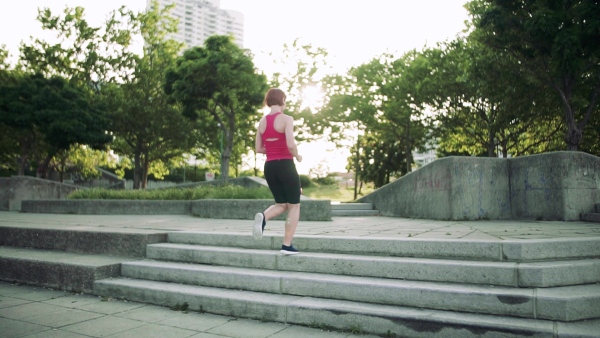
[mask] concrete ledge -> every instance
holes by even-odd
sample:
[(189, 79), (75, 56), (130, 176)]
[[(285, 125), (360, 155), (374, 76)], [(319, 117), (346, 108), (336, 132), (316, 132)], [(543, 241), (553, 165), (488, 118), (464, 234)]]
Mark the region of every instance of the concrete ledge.
[(520, 240), (506, 240), (502, 242), (502, 254), (504, 260), (515, 261), (551, 260), (562, 259), (600, 258), (600, 238), (595, 238), (566, 238), (544, 239)]
[[(344, 253), (362, 255), (432, 258), (458, 258), (493, 261), (501, 261), (501, 241), (469, 241), (438, 239), (431, 239), (423, 240), (411, 238), (401, 239), (367, 238), (361, 237), (343, 237), (296, 235), (293, 243), (303, 251), (327, 253)], [(282, 237), (272, 236), (264, 236), (262, 240), (255, 240), (247, 234), (223, 233), (188, 231), (168, 232), (168, 243), (195, 244), (200, 245), (271, 250), (278, 250), (281, 245)]]
[[(270, 206), (274, 204), (274, 200), (196, 200), (191, 202), (191, 214), (198, 217), (205, 218), (230, 219), (253, 219), (256, 213), (263, 211)], [(301, 204), (300, 221), (331, 221), (331, 200), (301, 200)], [(274, 219), (285, 219), (285, 214)]]
[(440, 283), (320, 274), (271, 270), (259, 270), (243, 268), (143, 260), (122, 263), (122, 277), (173, 283), (277, 294), (324, 298), (388, 305), (485, 314), (493, 314), (527, 318), (569, 321), (598, 318), (600, 314), (600, 285), (594, 284), (569, 287), (534, 289), (530, 288), (491, 287), (487, 285), (469, 285), (450, 283)]
[[(275, 202), (271, 200), (254, 200), (248, 199), (228, 200), (224, 199), (208, 200), (181, 201), (149, 200), (30, 200), (22, 201), (21, 208), (22, 212), (65, 214), (92, 214), (97, 215), (106, 214), (137, 215), (164, 215), (191, 214), (198, 217), (207, 218), (230, 219), (253, 219), (256, 213), (264, 210)], [(301, 208), (306, 212), (301, 212), (300, 221), (331, 221), (331, 200), (301, 200)], [(285, 214), (276, 218), (284, 220)]]
[(580, 220), (581, 214), (593, 212), (600, 195), (600, 158), (592, 155), (580, 152), (562, 151), (508, 159), (465, 157), (448, 157), (439, 159), (379, 189), (357, 201), (364, 203), (373, 203), (383, 216), (389, 216), (443, 220), (512, 219), (525, 219), (575, 221)]
[(358, 200), (359, 203), (372, 203), (382, 216), (387, 216), (449, 220), (502, 219), (510, 219), (510, 191), (508, 175), (508, 163), (505, 159), (464, 157), (445, 157), (425, 166), (393, 182)]
[(96, 281), (94, 290), (96, 294), (167, 306), (173, 306), (187, 302), (190, 310), (270, 321), (308, 325), (318, 324), (344, 330), (360, 329), (364, 333), (386, 336), (413, 337), (539, 337), (552, 337), (554, 333), (554, 323), (550, 321), (463, 313), (457, 312), (410, 308), (306, 297), (260, 293), (157, 282), (126, 279), (117, 279)]
[(103, 215), (107, 214), (136, 215), (167, 215), (190, 214), (190, 201), (140, 200), (23, 200), (21, 206), (21, 212), (40, 213), (71, 214), (86, 214)]
[(586, 285), (559, 288), (539, 289), (537, 295), (537, 307), (538, 317), (563, 321), (573, 321), (585, 319), (600, 318), (600, 284)]
[(48, 180), (25, 176), (13, 176), (9, 178), (0, 178), (0, 210), (5, 211), (17, 211), (21, 210), (21, 204), (23, 200), (48, 199), (65, 199), (68, 194), (81, 188), (81, 187)]
[(145, 257), (146, 247), (149, 244), (166, 242), (168, 236), (164, 232), (141, 230), (126, 230), (117, 231), (113, 229), (104, 231), (100, 230), (89, 231), (81, 230), (69, 230), (11, 227), (0, 227), (0, 245), (5, 246), (63, 251), (76, 253), (99, 254), (116, 256)]
[[(518, 269), (516, 263), (480, 261), (453, 261), (445, 259), (432, 259), (385, 257), (304, 252), (291, 258), (285, 256), (274, 250), (257, 250), (163, 243), (148, 245), (146, 258), (151, 259), (192, 263), (242, 267), (248, 268), (331, 274), (398, 279), (474, 284), (496, 285), (517, 287)], [(298, 245), (299, 250), (303, 249)]]
[(174, 283), (277, 294), (282, 294), (311, 297), (328, 298), (385, 305), (404, 306), (442, 310), (504, 315), (529, 318), (535, 318), (534, 307), (534, 290), (525, 289), (454, 284), (447, 284), (413, 281), (319, 274), (271, 270), (264, 270), (206, 265), (193, 265), (181, 263), (142, 260), (122, 264), (122, 277)]
[(0, 247), (0, 279), (9, 282), (17, 282), (54, 288), (60, 290), (90, 293), (93, 289), (93, 284), (95, 280), (119, 276), (122, 262), (132, 259), (93, 255), (86, 255), (53, 251), (4, 247)]
[[(428, 239), (407, 238), (397, 239), (354, 237), (342, 237), (307, 235), (298, 235), (294, 237), (294, 244), (303, 251), (327, 253), (344, 253), (362, 255), (454, 259), (463, 259), (481, 261), (501, 261), (522, 262), (600, 258), (600, 238), (575, 238), (553, 239), (523, 240), (490, 240)], [(271, 250), (277, 250), (281, 244), (281, 237), (265, 235), (262, 240), (256, 240), (244, 233), (223, 233), (188, 231), (168, 232), (168, 239), (170, 243), (194, 244), (200, 245)]]
[(593, 212), (594, 206), (600, 199), (600, 158), (583, 152), (561, 151), (521, 157), (509, 159), (511, 194), (510, 192), (511, 213), (513, 219), (528, 219), (561, 220), (573, 221), (580, 220), (580, 213)]

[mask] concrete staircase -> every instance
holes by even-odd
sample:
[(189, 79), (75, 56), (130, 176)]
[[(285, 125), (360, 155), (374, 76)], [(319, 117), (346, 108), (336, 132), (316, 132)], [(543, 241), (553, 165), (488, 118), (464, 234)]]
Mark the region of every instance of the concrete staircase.
[(331, 213), (332, 217), (349, 216), (355, 217), (366, 216), (374, 216), (379, 215), (379, 211), (374, 208), (373, 203), (331, 203)]
[(99, 280), (94, 283), (94, 294), (168, 306), (187, 305), (190, 310), (279, 322), (357, 331), (390, 337), (552, 337), (563, 336), (596, 337), (600, 326), (600, 247), (597, 239), (586, 238), (530, 241), (473, 241), (430, 239), (368, 239), (307, 236), (295, 238), (294, 244), (302, 251), (298, 256), (284, 256), (277, 251), (282, 239), (268, 236), (257, 242), (245, 234), (226, 234), (187, 232), (168, 233), (168, 242), (147, 245), (146, 259), (122, 263), (121, 277)]
[(591, 222), (600, 223), (600, 203), (596, 203), (598, 204), (595, 204), (595, 212), (589, 213), (582, 213), (581, 216), (581, 220)]

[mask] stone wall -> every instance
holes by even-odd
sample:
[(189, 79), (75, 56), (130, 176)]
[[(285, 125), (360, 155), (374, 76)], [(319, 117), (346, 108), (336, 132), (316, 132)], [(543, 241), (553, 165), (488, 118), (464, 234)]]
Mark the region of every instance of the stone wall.
[(25, 176), (13, 176), (9, 178), (0, 178), (0, 210), (5, 211), (17, 211), (21, 210), (21, 202), (24, 200), (51, 199), (65, 199), (69, 193), (82, 188), (77, 186), (48, 180)]
[(579, 220), (581, 213), (592, 212), (595, 203), (600, 202), (600, 158), (589, 154), (578, 152), (554, 152), (508, 159), (467, 157), (449, 157), (440, 159), (381, 188), (357, 201), (370, 202), (385, 216), (450, 220), (509, 219), (564, 220), (568, 221)]
[[(264, 210), (275, 201), (262, 199), (252, 200), (248, 199), (240, 200), (207, 200), (190, 201), (180, 200), (167, 201), (157, 200), (31, 200), (22, 202), (22, 211), (33, 213), (76, 214), (104, 215), (108, 214), (115, 215), (166, 215), (189, 214), (204, 218), (231, 219), (253, 219), (256, 213)], [(306, 212), (301, 212), (300, 221), (331, 221), (331, 200), (301, 200), (301, 208)], [(278, 219), (283, 219), (282, 215)]]
[(509, 159), (510, 169), (511, 201), (511, 214), (514, 219), (574, 220), (579, 220), (581, 213), (593, 212), (594, 204), (600, 202), (600, 158), (592, 155), (580, 152), (554, 152), (550, 153)]

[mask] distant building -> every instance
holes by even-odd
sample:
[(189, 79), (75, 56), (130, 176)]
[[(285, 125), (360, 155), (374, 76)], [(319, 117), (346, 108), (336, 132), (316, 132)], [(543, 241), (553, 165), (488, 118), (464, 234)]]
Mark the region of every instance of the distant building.
[(428, 164), (436, 160), (437, 158), (436, 150), (434, 149), (430, 149), (422, 153), (418, 152), (413, 152), (412, 157), (413, 155), (414, 162), (418, 169), (419, 168)]
[[(243, 49), (244, 27), (244, 17), (240, 12), (220, 9), (220, 0), (158, 0), (159, 7), (163, 7), (168, 5), (175, 4), (175, 7), (170, 11), (171, 15), (179, 20), (178, 32), (170, 37), (175, 40), (186, 44), (186, 48), (197, 46), (202, 46), (207, 38), (213, 35), (232, 35), (235, 43)], [(147, 0), (147, 8), (151, 7), (153, 0)]]

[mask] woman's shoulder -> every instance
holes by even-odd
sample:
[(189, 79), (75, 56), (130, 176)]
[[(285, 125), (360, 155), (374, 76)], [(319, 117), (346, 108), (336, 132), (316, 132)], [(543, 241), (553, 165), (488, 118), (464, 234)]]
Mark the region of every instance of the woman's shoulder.
[(292, 121), (294, 120), (292, 116), (282, 113), (281, 112), (281, 117), (287, 121)]

